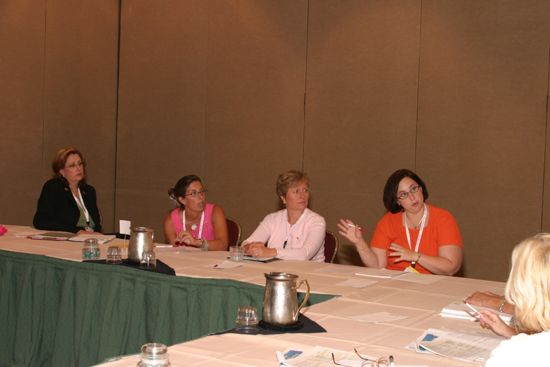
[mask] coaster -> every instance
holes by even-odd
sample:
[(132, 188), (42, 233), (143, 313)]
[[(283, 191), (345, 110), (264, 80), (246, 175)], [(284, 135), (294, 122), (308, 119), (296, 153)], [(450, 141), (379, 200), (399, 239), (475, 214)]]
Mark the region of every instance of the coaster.
[(287, 331), (298, 330), (302, 328), (304, 324), (301, 320), (299, 320), (294, 323), (287, 325), (278, 325), (270, 324), (261, 320), (258, 325), (261, 328), (269, 330), (282, 331)]

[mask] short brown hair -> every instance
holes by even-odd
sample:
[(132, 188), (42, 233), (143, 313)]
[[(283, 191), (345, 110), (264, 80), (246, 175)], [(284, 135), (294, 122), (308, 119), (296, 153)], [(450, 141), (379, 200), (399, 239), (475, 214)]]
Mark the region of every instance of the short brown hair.
[(309, 179), (306, 173), (300, 171), (294, 170), (289, 170), (279, 175), (277, 180), (276, 187), (276, 192), (279, 197), (285, 196), (291, 186), (300, 182), (304, 181), (309, 185)]
[[(81, 152), (77, 149), (73, 147), (66, 147), (68, 148), (63, 148), (58, 151), (55, 155), (52, 161), (52, 165), (51, 166), (55, 177), (61, 177), (63, 176), (58, 172), (65, 167), (68, 157), (73, 154), (77, 154), (80, 158), (85, 168), (86, 164), (85, 160)], [(84, 177), (82, 182), (85, 182), (86, 175), (86, 171), (84, 168)]]

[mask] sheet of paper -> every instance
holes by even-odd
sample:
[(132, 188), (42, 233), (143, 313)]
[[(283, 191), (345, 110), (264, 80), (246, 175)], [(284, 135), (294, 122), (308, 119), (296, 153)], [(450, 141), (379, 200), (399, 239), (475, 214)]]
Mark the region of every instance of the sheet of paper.
[(131, 221), (127, 220), (119, 220), (119, 232), (120, 234), (131, 235)]
[(373, 284), (376, 284), (377, 282), (378, 281), (374, 280), (363, 278), (350, 278), (342, 282), (335, 284), (339, 286), (344, 286), (356, 288), (363, 288)]
[(351, 317), (352, 319), (364, 322), (375, 323), (389, 322), (403, 320), (409, 318), (405, 315), (393, 314), (388, 312), (382, 311), (384, 312), (380, 312), (365, 314), (356, 315)]
[(460, 333), (435, 329), (428, 329), (417, 341), (417, 346), (435, 354), (459, 360), (480, 363), (484, 363), (490, 356), (492, 350), (498, 346), (503, 339), (495, 335), (475, 333)]
[(376, 278), (388, 279), (395, 278), (404, 274), (404, 272), (396, 271), (385, 269), (376, 269), (366, 268), (360, 272), (356, 272), (355, 275), (360, 276)]
[[(442, 317), (454, 318), (468, 320), (472, 321), (476, 321), (478, 319), (473, 315), (473, 311), (462, 301), (454, 301), (449, 304), (442, 309), (440, 313)], [(502, 320), (510, 326), (512, 319), (512, 315), (504, 313), (500, 313), (499, 315)], [(477, 306), (476, 305), (476, 309), (481, 310), (490, 310), (493, 312), (497, 312), (493, 309), (490, 309), (485, 307)]]
[(69, 241), (76, 242), (83, 242), (87, 239), (94, 238), (98, 240), (98, 243), (104, 244), (112, 240), (117, 237), (115, 235), (111, 235), (91, 234), (79, 234), (79, 235), (69, 238)]
[(410, 272), (406, 272), (396, 277), (393, 278), (400, 281), (405, 281), (414, 283), (425, 284), (432, 284), (441, 280), (441, 276), (431, 275)]
[(229, 269), (239, 267), (243, 265), (242, 263), (228, 260), (225, 260), (220, 263), (218, 263), (206, 266), (208, 267), (216, 269)]
[[(290, 359), (285, 359), (284, 362), (279, 361), (280, 366), (293, 367), (335, 367), (332, 357), (334, 353), (334, 359), (342, 366), (357, 367), (366, 366), (365, 361), (360, 359), (355, 353), (315, 346), (310, 352), (305, 352), (294, 358)], [(407, 365), (394, 363), (393, 367), (427, 367), (424, 365)], [(377, 357), (370, 355), (362, 354), (365, 358), (376, 360), (382, 356)]]

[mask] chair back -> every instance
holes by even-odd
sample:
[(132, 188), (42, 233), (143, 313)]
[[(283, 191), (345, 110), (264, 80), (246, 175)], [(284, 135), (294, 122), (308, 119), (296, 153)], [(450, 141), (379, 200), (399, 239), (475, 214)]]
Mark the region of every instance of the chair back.
[(324, 252), (325, 258), (325, 262), (330, 263), (332, 263), (334, 260), (338, 251), (339, 245), (339, 241), (337, 237), (331, 232), (327, 230), (325, 235)]
[(241, 235), (241, 228), (240, 226), (237, 222), (230, 219), (226, 218), (228, 233), (228, 245), (231, 246), (235, 246), (239, 244)]

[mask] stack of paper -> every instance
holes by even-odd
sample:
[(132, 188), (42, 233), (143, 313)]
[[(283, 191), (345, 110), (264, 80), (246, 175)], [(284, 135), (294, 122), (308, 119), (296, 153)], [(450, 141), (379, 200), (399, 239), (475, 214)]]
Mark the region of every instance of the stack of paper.
[(83, 242), (87, 239), (92, 238), (98, 239), (98, 243), (103, 244), (108, 242), (112, 240), (117, 236), (113, 235), (93, 234), (80, 234), (69, 238), (69, 241), (78, 242)]
[(435, 329), (428, 329), (416, 342), (419, 352), (431, 353), (459, 360), (471, 362), (484, 363), (490, 356), (493, 349), (497, 347), (504, 338), (494, 335), (483, 333), (460, 333)]
[[(454, 301), (443, 308), (440, 313), (441, 316), (445, 317), (461, 319), (476, 321), (478, 318), (474, 316), (473, 311), (462, 301)], [(499, 313), (500, 318), (509, 325), (511, 324), (512, 315), (504, 313)], [(484, 307), (476, 306), (476, 309), (481, 310), (490, 310), (493, 312), (498, 312), (493, 309), (486, 308)]]
[(75, 235), (74, 233), (66, 232), (45, 232), (43, 233), (33, 234), (26, 236), (31, 239), (40, 240), (47, 240), (64, 241), (66, 240), (74, 242), (83, 242), (87, 239), (94, 238), (98, 240), (98, 243), (102, 244), (108, 242), (112, 240), (117, 236), (113, 235), (106, 235), (94, 233), (87, 234), (83, 234)]

